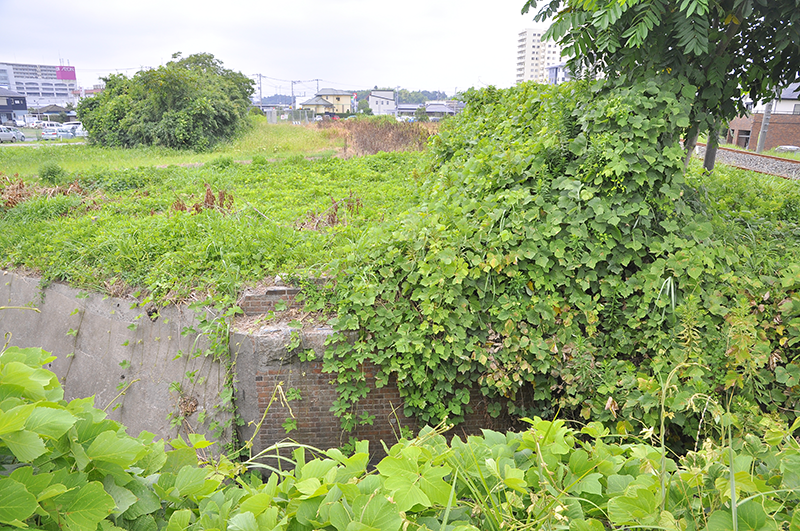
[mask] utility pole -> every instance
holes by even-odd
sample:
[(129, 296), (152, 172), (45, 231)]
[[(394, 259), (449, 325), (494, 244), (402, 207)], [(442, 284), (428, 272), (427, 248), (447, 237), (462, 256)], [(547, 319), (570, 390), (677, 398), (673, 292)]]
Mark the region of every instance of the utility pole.
[(771, 100), (766, 103), (763, 115), (762, 122), (757, 142), (756, 152), (761, 153), (764, 149), (766, 138), (768, 132), (769, 126), (773, 105), (773, 100)]
[(293, 111), (296, 108), (295, 104), (294, 85), (297, 83), (301, 83), (301, 81), (297, 80), (299, 81), (292, 80), (291, 82), (290, 80), (291, 86), (292, 106)]
[(259, 73), (254, 76), (258, 76), (258, 80), (259, 96), (258, 105), (259, 109), (263, 110), (263, 102), (262, 83), (262, 74)]

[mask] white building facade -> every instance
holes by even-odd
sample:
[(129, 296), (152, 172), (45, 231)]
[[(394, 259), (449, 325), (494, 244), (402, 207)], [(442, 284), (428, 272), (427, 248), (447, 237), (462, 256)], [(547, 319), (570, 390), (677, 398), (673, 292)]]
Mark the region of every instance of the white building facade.
[(50, 105), (65, 106), (69, 103), (74, 103), (73, 91), (77, 89), (77, 84), (75, 67), (71, 66), (36, 65), (32, 64), (6, 63), (0, 63), (0, 86), (26, 96), (28, 108), (35, 108)]
[(552, 41), (543, 42), (542, 37), (546, 30), (529, 28), (518, 34), (516, 82), (517, 84), (527, 81), (534, 81), (540, 83), (549, 83), (548, 68), (562, 62), (560, 45)]
[(395, 99), (395, 92), (391, 90), (372, 90), (368, 97), (368, 104), (374, 115), (393, 115), (397, 114), (397, 103)]

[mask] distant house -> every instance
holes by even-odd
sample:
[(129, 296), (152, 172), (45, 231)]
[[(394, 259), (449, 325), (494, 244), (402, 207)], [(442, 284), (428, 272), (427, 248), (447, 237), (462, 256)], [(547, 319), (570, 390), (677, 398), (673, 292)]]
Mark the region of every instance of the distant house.
[(451, 116), (461, 112), (465, 106), (464, 102), (453, 100), (448, 100), (444, 101), (429, 101), (422, 104), (397, 104), (397, 116), (413, 117), (419, 107), (424, 107), (425, 111), (429, 118), (440, 118), (446, 116)]
[(300, 108), (313, 110), (318, 114), (329, 113), (342, 114), (354, 111), (354, 102), (355, 100), (353, 92), (342, 90), (325, 88), (316, 93), (315, 97), (307, 101), (300, 104)]
[(571, 74), (567, 67), (566, 62), (562, 62), (557, 64), (545, 67), (548, 83), (554, 85), (569, 81), (572, 79)]
[(73, 100), (75, 104), (79, 103), (83, 99), (89, 97), (93, 97), (101, 93), (105, 89), (104, 85), (95, 85), (90, 89), (84, 88), (82, 87), (78, 89), (71, 92)]
[[(793, 83), (781, 91), (778, 97), (774, 101), (768, 129), (763, 148), (767, 150), (783, 145), (791, 145), (800, 146), (800, 83)], [(757, 105), (747, 104), (752, 112), (746, 115), (737, 117), (730, 121), (727, 137), (727, 143), (737, 145), (743, 148), (756, 149), (763, 119), (765, 102)]]
[(374, 115), (384, 115), (386, 114), (393, 115), (397, 113), (397, 103), (395, 99), (396, 92), (390, 90), (372, 90), (368, 97), (368, 104)]
[(24, 120), (24, 117), (27, 113), (27, 107), (26, 96), (5, 88), (0, 88), (0, 124), (10, 121)]

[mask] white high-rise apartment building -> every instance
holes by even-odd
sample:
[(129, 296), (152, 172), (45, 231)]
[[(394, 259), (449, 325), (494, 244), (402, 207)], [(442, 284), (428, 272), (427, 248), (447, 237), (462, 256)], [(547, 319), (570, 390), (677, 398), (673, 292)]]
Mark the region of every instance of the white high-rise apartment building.
[(53, 104), (63, 106), (70, 102), (74, 102), (72, 91), (77, 89), (75, 66), (63, 66), (8, 63), (0, 63), (0, 85), (25, 96), (29, 107), (39, 107)]
[(547, 67), (561, 63), (561, 47), (553, 41), (542, 42), (542, 37), (546, 30), (540, 29), (526, 29), (518, 34), (517, 67), (516, 84), (531, 80), (541, 83), (549, 83)]

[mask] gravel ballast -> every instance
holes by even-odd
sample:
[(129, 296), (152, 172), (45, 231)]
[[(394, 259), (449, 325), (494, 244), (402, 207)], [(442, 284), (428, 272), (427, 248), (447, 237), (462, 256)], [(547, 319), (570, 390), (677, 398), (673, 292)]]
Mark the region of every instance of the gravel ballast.
[[(777, 175), (794, 180), (800, 180), (800, 161), (795, 162), (790, 160), (767, 156), (724, 148), (718, 148), (716, 162), (764, 173)], [(705, 153), (705, 146), (699, 144), (696, 149), (696, 156), (702, 159)]]

